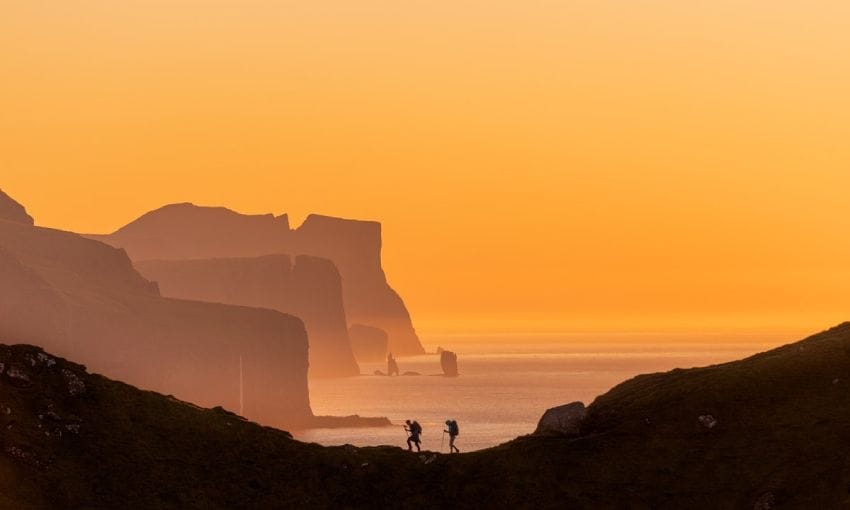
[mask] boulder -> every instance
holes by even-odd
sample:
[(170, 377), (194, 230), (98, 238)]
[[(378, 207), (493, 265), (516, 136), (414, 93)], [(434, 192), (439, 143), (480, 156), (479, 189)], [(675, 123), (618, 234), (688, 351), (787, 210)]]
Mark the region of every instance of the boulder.
[(456, 353), (447, 350), (443, 350), (440, 354), (440, 360), (442, 369), (445, 376), (454, 377), (458, 376), (458, 372), (457, 357)]
[(574, 402), (572, 403), (549, 409), (544, 414), (540, 420), (534, 434), (540, 436), (579, 436), (581, 425), (587, 414), (587, 410), (585, 406), (582, 402)]

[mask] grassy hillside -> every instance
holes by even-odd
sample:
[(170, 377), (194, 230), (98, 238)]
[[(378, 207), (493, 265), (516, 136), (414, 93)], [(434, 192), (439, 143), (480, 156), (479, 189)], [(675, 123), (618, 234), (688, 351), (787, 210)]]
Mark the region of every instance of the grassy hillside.
[(0, 347), (0, 413), (3, 453), (0, 457), (0, 507), (8, 508), (550, 508), (850, 508), (850, 463), (846, 454), (850, 436), (850, 323), (805, 340), (734, 363), (641, 376), (621, 384), (592, 403), (579, 438), (524, 437), (490, 450), (453, 456), (420, 456), (393, 447), (359, 448), (327, 448), (295, 442), (285, 432), (264, 428), (221, 410), (206, 410), (84, 372), (83, 367), (57, 359), (55, 364), (36, 348), (24, 346)]

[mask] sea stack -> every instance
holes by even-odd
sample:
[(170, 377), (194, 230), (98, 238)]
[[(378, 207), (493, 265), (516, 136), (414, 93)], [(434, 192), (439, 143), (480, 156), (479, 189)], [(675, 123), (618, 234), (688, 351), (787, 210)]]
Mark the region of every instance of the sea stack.
[(455, 352), (444, 350), (440, 352), (440, 361), (444, 376), (453, 377), (458, 376), (457, 356)]

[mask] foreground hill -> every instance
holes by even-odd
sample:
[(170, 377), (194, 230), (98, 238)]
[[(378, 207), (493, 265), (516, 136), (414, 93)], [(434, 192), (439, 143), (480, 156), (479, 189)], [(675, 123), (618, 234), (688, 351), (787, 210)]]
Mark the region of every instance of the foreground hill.
[(576, 437), (524, 437), (490, 450), (455, 456), (407, 453), (397, 448), (328, 448), (296, 442), (283, 432), (254, 425), (224, 411), (206, 410), (83, 372), (83, 368), (25, 346), (0, 347), (0, 418), (5, 422), (0, 470), (0, 506), (14, 508), (542, 508), (755, 508), (850, 508), (850, 462), (846, 454), (850, 434), (850, 322), (800, 342), (739, 361), (715, 366), (640, 376), (618, 386), (592, 403)]

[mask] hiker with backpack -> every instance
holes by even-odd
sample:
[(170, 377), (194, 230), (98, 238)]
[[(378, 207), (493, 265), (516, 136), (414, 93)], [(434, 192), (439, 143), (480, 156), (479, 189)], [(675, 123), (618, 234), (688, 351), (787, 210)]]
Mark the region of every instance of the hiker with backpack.
[(416, 421), (406, 420), (406, 425), (405, 429), (409, 434), (407, 441), (408, 451), (412, 451), (412, 445), (415, 444), (418, 452), (421, 451), (420, 445), (421, 441), (420, 437), (422, 432), (422, 428), (420, 424)]
[(459, 449), (455, 445), (455, 440), (459, 433), (459, 427), (457, 421), (453, 420), (448, 420), (444, 423), (447, 425), (447, 429), (443, 432), (449, 434), (449, 444), (451, 453), (459, 453)]

